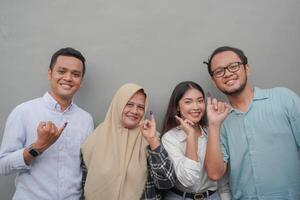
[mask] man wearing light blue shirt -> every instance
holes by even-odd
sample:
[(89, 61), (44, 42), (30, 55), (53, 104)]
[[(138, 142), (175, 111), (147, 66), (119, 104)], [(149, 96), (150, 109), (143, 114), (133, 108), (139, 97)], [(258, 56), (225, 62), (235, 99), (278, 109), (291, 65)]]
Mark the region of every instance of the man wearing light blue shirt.
[(0, 173), (5, 175), (16, 173), (16, 189), (13, 199), (17, 200), (22, 199), (38, 200), (45, 199), (53, 200), (80, 199), (82, 191), (81, 186), (81, 180), (82, 172), (81, 167), (80, 148), (81, 144), (94, 127), (92, 118), (90, 114), (80, 108), (72, 101), (73, 97), (80, 87), (85, 71), (85, 59), (80, 52), (72, 48), (63, 48), (53, 54), (48, 72), (48, 79), (50, 83), (50, 91), (45, 93), (43, 97), (28, 101), (19, 105), (12, 111), (7, 120), (0, 150)]
[(296, 200), (300, 199), (300, 160), (299, 156), (300, 140), (300, 99), (298, 95), (286, 88), (259, 89), (251, 87), (247, 80), (250, 68), (247, 58), (241, 50), (233, 47), (220, 47), (213, 52), (208, 63), (208, 70), (216, 87), (228, 97), (232, 108), (228, 109), (216, 100), (209, 98), (207, 109), (208, 115), (214, 115), (215, 120), (209, 121), (209, 131), (206, 158), (206, 167), (209, 177), (213, 179), (218, 179), (223, 176), (228, 169), (233, 198), (245, 200), (251, 199), (268, 200)]

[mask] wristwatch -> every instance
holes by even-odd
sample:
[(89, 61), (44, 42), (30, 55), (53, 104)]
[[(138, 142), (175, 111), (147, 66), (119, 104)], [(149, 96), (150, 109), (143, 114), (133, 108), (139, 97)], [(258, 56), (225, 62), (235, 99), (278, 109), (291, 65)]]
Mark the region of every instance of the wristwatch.
[(31, 144), (28, 148), (29, 154), (30, 154), (34, 157), (36, 157), (40, 155), (41, 153), (37, 151), (37, 150), (33, 148), (33, 144)]

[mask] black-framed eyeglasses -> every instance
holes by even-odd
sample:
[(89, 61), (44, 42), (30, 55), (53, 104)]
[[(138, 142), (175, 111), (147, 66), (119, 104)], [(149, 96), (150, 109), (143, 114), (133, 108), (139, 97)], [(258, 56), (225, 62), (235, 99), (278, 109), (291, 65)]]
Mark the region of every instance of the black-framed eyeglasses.
[(244, 64), (240, 62), (234, 62), (229, 64), (225, 67), (219, 67), (213, 71), (212, 72), (212, 76), (216, 78), (219, 78), (224, 76), (225, 74), (225, 70), (227, 69), (228, 71), (234, 73), (232, 72), (237, 72), (240, 68), (241, 64), (242, 65)]

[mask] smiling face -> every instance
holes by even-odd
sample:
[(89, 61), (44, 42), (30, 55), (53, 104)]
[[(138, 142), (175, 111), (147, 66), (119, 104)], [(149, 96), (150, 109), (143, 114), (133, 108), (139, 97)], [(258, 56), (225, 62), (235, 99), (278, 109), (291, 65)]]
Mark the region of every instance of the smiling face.
[[(244, 65), (241, 65), (239, 70), (235, 72), (231, 72), (227, 69), (225, 72), (224, 76), (216, 78), (214, 76), (213, 79), (214, 83), (218, 89), (227, 95), (234, 95), (239, 93), (243, 91), (247, 84), (247, 77), (249, 72), (249, 68), (248, 64)], [(231, 51), (225, 51), (215, 55), (212, 59), (211, 64), (211, 70), (213, 71), (218, 68), (223, 68), (230, 65), (231, 64), (237, 62), (242, 62), (238, 55)]]
[(179, 101), (178, 106), (177, 108), (180, 113), (181, 118), (190, 120), (191, 121), (195, 123), (199, 123), (203, 116), (205, 112), (205, 101), (202, 93), (198, 90), (194, 88), (191, 88), (187, 90), (183, 96)]
[(145, 111), (145, 104), (146, 98), (145, 94), (141, 91), (138, 91), (131, 97), (125, 106), (122, 113), (122, 126), (128, 129), (132, 129), (138, 126), (139, 123), (142, 119), (144, 115)]
[(55, 64), (54, 64), (53, 68), (48, 70), (48, 79), (50, 82), (51, 89), (50, 94), (59, 102), (71, 102), (72, 99), (74, 95), (78, 90), (80, 87), (82, 81), (83, 71), (83, 65), (82, 61), (74, 57), (68, 56), (58, 56), (58, 57)]

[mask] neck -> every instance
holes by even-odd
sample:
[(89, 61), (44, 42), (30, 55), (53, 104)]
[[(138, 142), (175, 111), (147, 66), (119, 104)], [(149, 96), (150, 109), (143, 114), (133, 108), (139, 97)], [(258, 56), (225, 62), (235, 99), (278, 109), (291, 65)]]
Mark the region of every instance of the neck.
[(247, 111), (249, 106), (252, 101), (254, 94), (252, 87), (248, 84), (247, 84), (244, 89), (244, 90), (237, 94), (229, 95), (227, 96), (233, 108), (237, 109), (243, 112), (245, 112)]
[(193, 126), (193, 128), (195, 129), (195, 133), (199, 138), (202, 134), (201, 129), (200, 130), (200, 125), (196, 124), (198, 125)]
[(52, 90), (51, 92), (49, 92), (52, 97), (57, 101), (60, 106), (62, 112), (66, 110), (70, 105), (72, 101), (72, 99), (64, 99), (54, 94), (53, 94)]

